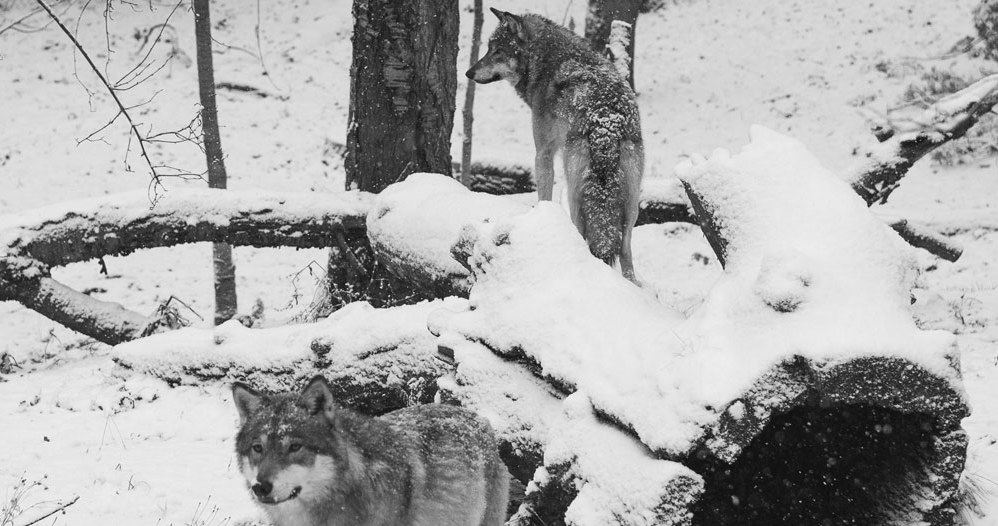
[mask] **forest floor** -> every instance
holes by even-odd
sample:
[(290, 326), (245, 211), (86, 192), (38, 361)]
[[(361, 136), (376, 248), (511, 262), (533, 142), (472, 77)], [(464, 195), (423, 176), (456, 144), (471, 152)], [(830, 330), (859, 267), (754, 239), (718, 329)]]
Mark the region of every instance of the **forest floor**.
[[(640, 18), (637, 28), (636, 84), (648, 157), (647, 177), (672, 177), (672, 166), (694, 152), (708, 153), (719, 146), (733, 150), (747, 142), (747, 130), (752, 123), (787, 133), (804, 142), (832, 171), (843, 172), (854, 162), (856, 145), (871, 141), (863, 111), (885, 112), (927, 71), (956, 71), (968, 79), (998, 70), (998, 65), (964, 55), (944, 56), (959, 39), (972, 34), (973, 0), (951, 0), (944, 9), (935, 1), (678, 0)], [(238, 421), (227, 386), (169, 387), (164, 382), (116, 367), (107, 348), (12, 302), (0, 303), (0, 352), (8, 352), (21, 367), (0, 378), (0, 524), (19, 513), (19, 522), (63, 501), (80, 498), (62, 514), (41, 523), (217, 526), (250, 523), (260, 518), (233, 463), (233, 437)], [(219, 112), (230, 188), (341, 192), (345, 178), (335, 144), (344, 142), (348, 112), (351, 20), (349, 0), (275, 0), (258, 4), (233, 0), (212, 1), (217, 82), (254, 87), (253, 91), (219, 89)], [(993, 122), (975, 143), (963, 141), (951, 152), (962, 162), (947, 165), (927, 159), (913, 169), (889, 204), (878, 209), (936, 227), (964, 245), (966, 254), (956, 264), (924, 255), (914, 309), (923, 326), (958, 333), (967, 392), (974, 413), (963, 424), (971, 438), (967, 477), (978, 490), (981, 516), (967, 514), (973, 524), (993, 524), (998, 519), (998, 161), (979, 146), (998, 143)], [(117, 111), (70, 43), (42, 14), (33, 16), (26, 23), (39, 31), (6, 30), (0, 34), (0, 214), (15, 214), (45, 204), (145, 188), (150, 184), (147, 171), (135, 150), (128, 152), (128, 130), (120, 121), (90, 141), (80, 141), (108, 122)], [(106, 275), (92, 261), (54, 270), (55, 277), (96, 297), (150, 313), (171, 294), (187, 302), (195, 323), (212, 318), (211, 252), (208, 244), (154, 250), (106, 259)], [(641, 278), (662, 300), (686, 312), (701, 301), (721, 271), (699, 231), (686, 225), (641, 226), (635, 234), (636, 267)], [(160, 60), (174, 57), (156, 76), (123, 95), (145, 131), (162, 132), (185, 127), (198, 108), (192, 15), (186, 3), (168, 21), (163, 40), (150, 55)], [(115, 5), (105, 25), (102, 3), (54, 2), (55, 8), (102, 67), (118, 79), (148, 52), (145, 36), (155, 36), (175, 5), (157, 1)], [(324, 261), (323, 250), (235, 249), (241, 312), (249, 312), (258, 299), (263, 305), (267, 325), (284, 324), (308, 307), (318, 278), (307, 270), (311, 261)], [(505, 83), (478, 87), (475, 110), (475, 156), (529, 164), (533, 155), (529, 111)], [(531, 10), (582, 29), (585, 1), (554, 0), (543, 2), (505, 1), (499, 7), (512, 11)], [(191, 144), (159, 145), (149, 153), (158, 163), (201, 172), (205, 161)], [(36, 8), (27, 0), (0, 1), (0, 30)], [(468, 63), (471, 1), (462, 0), (461, 74)], [(167, 190), (181, 186), (205, 186), (198, 180), (169, 179)], [(460, 125), (454, 127), (454, 158), (460, 158)], [(465, 77), (459, 73), (458, 108), (464, 96)], [(977, 156), (956, 149), (979, 148)], [(486, 36), (495, 22), (487, 16)]]

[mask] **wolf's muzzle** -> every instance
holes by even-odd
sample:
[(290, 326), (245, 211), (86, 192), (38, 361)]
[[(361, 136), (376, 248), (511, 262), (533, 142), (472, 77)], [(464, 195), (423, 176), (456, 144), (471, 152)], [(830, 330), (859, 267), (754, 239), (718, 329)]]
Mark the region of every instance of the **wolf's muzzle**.
[(262, 482), (259, 482), (251, 487), (253, 492), (258, 498), (262, 498), (267, 496), (272, 491), (273, 487), (272, 483), (266, 481)]

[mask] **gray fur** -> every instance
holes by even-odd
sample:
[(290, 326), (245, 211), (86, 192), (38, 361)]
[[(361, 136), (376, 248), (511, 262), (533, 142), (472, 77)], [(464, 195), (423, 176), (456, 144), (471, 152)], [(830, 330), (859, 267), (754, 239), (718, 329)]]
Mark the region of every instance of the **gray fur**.
[(619, 261), (624, 276), (635, 281), (630, 245), (631, 232), (636, 220), (644, 158), (639, 116), (633, 91), (606, 58), (592, 50), (588, 42), (560, 25), (537, 15), (515, 15), (492, 9), (501, 22), (490, 38), (487, 54), (466, 73), (479, 84), (508, 79), (531, 109), (536, 151), (535, 170), (540, 200), (552, 199), (554, 152), (563, 151), (571, 217), (593, 255), (611, 265)]
[[(488, 423), (470, 411), (456, 407), (434, 404), (403, 409), (377, 418), (361, 415), (334, 404), (327, 381), (317, 376), (300, 394), (286, 393), (264, 396), (240, 384), (233, 386), (234, 397), (243, 420), (235, 448), (249, 486), (273, 482), (273, 494), (256, 497), (276, 526), (497, 526), (505, 522), (509, 475), (497, 454), (497, 443)], [(294, 443), (303, 446), (297, 452), (289, 450)]]

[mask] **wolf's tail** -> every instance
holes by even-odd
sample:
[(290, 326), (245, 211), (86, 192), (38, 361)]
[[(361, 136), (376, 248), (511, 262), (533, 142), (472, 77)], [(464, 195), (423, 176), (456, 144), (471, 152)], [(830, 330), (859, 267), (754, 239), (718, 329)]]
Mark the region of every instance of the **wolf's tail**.
[(619, 136), (603, 128), (598, 127), (585, 133), (589, 154), (589, 166), (583, 176), (581, 190), (580, 215), (583, 222), (582, 232), (592, 254), (612, 267), (619, 258), (623, 241), (625, 201), (623, 193), (623, 175), (621, 163), (621, 141)]

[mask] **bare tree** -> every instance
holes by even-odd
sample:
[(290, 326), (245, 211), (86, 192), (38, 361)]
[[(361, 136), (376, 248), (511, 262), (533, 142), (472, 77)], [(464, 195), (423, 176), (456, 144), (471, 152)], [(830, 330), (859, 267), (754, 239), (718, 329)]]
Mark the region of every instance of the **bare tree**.
[[(461, 183), (470, 188), (472, 184), (471, 167), (473, 123), (473, 112), (475, 89), (476, 83), (469, 79), (466, 90), (465, 104), (463, 109), (464, 129), (464, 134), (462, 148), (461, 175)], [(482, 0), (475, 0), (474, 7), (474, 15), (470, 64), (473, 65), (478, 61), (483, 20), (483, 11)]]
[[(223, 189), (227, 187), (227, 177), (225, 169), (218, 124), (214, 78), (209, 0), (194, 0), (195, 28), (199, 90), (201, 106), (202, 127), (204, 136), (204, 149), (207, 161), (209, 187)], [(213, 258), (215, 298), (215, 312), (214, 321), (216, 325), (231, 319), (237, 313), (237, 298), (235, 284), (235, 268), (233, 263), (231, 246), (223, 242), (215, 242), (213, 246)]]

